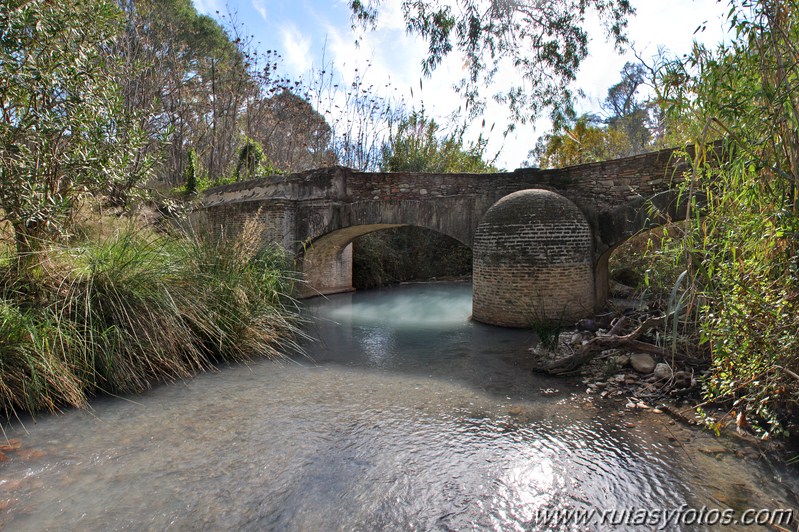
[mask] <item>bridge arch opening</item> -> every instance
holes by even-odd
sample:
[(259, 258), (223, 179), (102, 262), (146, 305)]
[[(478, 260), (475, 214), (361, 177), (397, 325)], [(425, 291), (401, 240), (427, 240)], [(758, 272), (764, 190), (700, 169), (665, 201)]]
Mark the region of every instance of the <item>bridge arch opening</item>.
[(607, 250), (598, 257), (595, 267), (598, 296), (602, 302), (614, 297), (625, 298), (646, 288), (655, 292), (666, 293), (671, 290), (680, 272), (673, 268), (664, 267), (666, 263), (660, 263), (659, 268), (652, 268), (652, 259), (647, 255), (659, 253), (663, 239), (671, 235), (677, 235), (682, 231), (679, 220), (642, 230)]
[[(429, 239), (442, 253), (451, 250), (454, 256), (460, 254), (460, 259), (466, 268), (465, 274), (471, 274), (471, 248), (456, 238), (433, 229), (409, 224), (378, 223), (351, 226), (330, 232), (305, 245), (301, 259), (304, 282), (299, 297), (310, 297), (350, 291), (360, 288), (370, 288), (376, 284), (353, 283), (353, 276), (356, 269), (363, 266), (365, 262), (375, 257), (358, 257), (359, 252), (363, 254), (359, 240), (368, 235), (372, 237), (383, 234), (404, 236), (406, 240), (419, 244), (421, 239)], [(444, 271), (434, 265), (427, 267), (416, 265), (416, 271), (423, 272)], [(410, 260), (425, 260), (425, 252), (416, 257), (410, 257)], [(388, 281), (416, 280), (410, 278), (406, 279), (389, 278)]]
[[(603, 306), (611, 292), (610, 287), (614, 272), (617, 276), (622, 267), (619, 263), (620, 257), (641, 254), (640, 247), (651, 238), (655, 245), (659, 245), (660, 239), (664, 232), (680, 230), (678, 223), (684, 221), (689, 214), (693, 216), (698, 213), (702, 217), (706, 200), (705, 195), (698, 194), (690, 198), (679, 189), (662, 192), (649, 198), (639, 198), (621, 205), (614, 210), (600, 215), (598, 236), (599, 241), (594, 268), (595, 285), (597, 306)], [(658, 282), (662, 284), (670, 274), (658, 271), (653, 273), (659, 278)], [(627, 282), (635, 283), (636, 279), (628, 278)], [(688, 207), (693, 204), (693, 214)]]
[(472, 249), (454, 238), (434, 230), (413, 225), (399, 227), (375, 231), (359, 237), (353, 241), (353, 286), (357, 289), (365, 289), (402, 282), (447, 278), (471, 278), (472, 268)]

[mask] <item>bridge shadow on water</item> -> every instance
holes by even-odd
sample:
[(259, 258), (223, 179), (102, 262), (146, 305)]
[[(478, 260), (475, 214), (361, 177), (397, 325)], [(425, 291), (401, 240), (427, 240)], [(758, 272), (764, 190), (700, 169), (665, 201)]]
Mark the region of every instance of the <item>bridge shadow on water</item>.
[(579, 382), (575, 379), (555, 378), (533, 373), (533, 359), (529, 350), (539, 341), (533, 330), (496, 327), (471, 320), (471, 283), (454, 283), (416, 283), (307, 300), (305, 309), (310, 319), (307, 333), (316, 340), (305, 344), (306, 355), (297, 359), (304, 364), (356, 367), (379, 372), (423, 376), (452, 382), (459, 381), (466, 385), (497, 396), (533, 400), (556, 395), (555, 390), (567, 391), (575, 388)]

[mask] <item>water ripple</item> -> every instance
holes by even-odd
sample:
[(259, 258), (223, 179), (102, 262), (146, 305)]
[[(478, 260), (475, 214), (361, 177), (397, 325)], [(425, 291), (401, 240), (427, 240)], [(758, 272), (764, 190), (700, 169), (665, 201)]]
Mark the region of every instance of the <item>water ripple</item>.
[[(462, 317), (468, 287), (440, 288), (418, 298), (419, 286), (363, 297), (368, 313), (355, 295), (315, 302), (316, 311), (352, 321), (346, 327), (321, 320), (317, 331), (324, 335), (301, 364), (263, 361), (199, 377), (184, 384), (159, 387), (132, 402), (98, 399), (91, 414), (80, 412), (42, 418), (26, 432), (16, 425), (6, 431), (40, 456), (3, 463), (0, 473), (0, 500), (9, 506), (1, 515), (4, 524), (14, 530), (138, 528), (176, 529), (387, 530), (539, 530), (538, 512), (543, 509), (675, 508), (682, 504), (718, 506), (719, 501), (756, 506), (779, 499), (785, 478), (777, 480), (751, 466), (741, 471), (728, 455), (718, 459), (675, 452), (664, 418), (651, 417), (640, 431), (625, 428), (616, 414), (578, 401), (569, 392), (569, 381), (542, 379), (528, 371), (529, 333), (485, 327), (460, 320), (456, 326), (447, 311)], [(416, 329), (407, 321), (396, 323), (395, 307), (424, 318)], [(434, 315), (443, 318), (442, 327), (431, 327)], [(372, 326), (363, 321), (372, 314), (379, 320)], [(541, 394), (540, 389), (564, 391)]]

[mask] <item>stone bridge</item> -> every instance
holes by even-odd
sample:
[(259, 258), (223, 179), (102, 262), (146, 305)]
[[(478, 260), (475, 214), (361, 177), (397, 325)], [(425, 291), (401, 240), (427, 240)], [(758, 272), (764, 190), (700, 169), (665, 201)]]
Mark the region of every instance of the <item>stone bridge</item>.
[(266, 177), (208, 189), (195, 216), (216, 229), (234, 230), (246, 219), (257, 216), (265, 226), (264, 241), (279, 243), (297, 255), (305, 280), (300, 297), (352, 290), (352, 240), (362, 235), (382, 229), (410, 225), (428, 228), (456, 239), (473, 249), (474, 317), (480, 321), (507, 326), (527, 326), (535, 322), (571, 321), (603, 307), (608, 293), (608, 259), (613, 249), (637, 232), (685, 217), (685, 206), (680, 203), (676, 185), (690, 167), (670, 149), (627, 158), (552, 170), (526, 169), (490, 174), (370, 173), (335, 167), (282, 176)]

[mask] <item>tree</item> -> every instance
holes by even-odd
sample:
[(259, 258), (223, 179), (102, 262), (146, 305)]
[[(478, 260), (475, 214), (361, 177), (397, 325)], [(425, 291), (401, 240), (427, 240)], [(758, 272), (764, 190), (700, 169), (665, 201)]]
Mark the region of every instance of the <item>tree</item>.
[(458, 131), (438, 138), (440, 127), (433, 119), (428, 119), (422, 111), (413, 113), (398, 124), (396, 130), (382, 150), (382, 161), (380, 165), (382, 171), (394, 172), (403, 171), (411, 172), (462, 173), (483, 173), (496, 171), (495, 167), (483, 160), (486, 142), (481, 138), (476, 144), (464, 148), (463, 131)]
[(111, 0), (66, 0), (59, 2), (44, 0), (6, 0), (0, 9), (0, 95), (3, 119), (0, 123), (0, 214), (12, 226), (19, 258), (30, 257), (43, 238), (59, 233), (74, 209), (76, 201), (84, 195), (107, 192), (115, 183), (132, 179), (128, 171), (136, 156), (135, 133), (125, 129), (128, 124), (118, 86), (115, 82), (114, 63), (106, 54), (119, 29), (119, 10)]
[(627, 62), (621, 70), (621, 80), (616, 84), (610, 87), (603, 106), (609, 115), (605, 122), (610, 128), (623, 132), (627, 140), (628, 146), (623, 155), (634, 155), (652, 149), (653, 133), (650, 125), (651, 119), (650, 114), (657, 114), (658, 110), (656, 102), (649, 100), (641, 100), (639, 96), (639, 88), (645, 84), (647, 71), (643, 64)]
[(573, 126), (563, 126), (558, 131), (541, 137), (531, 154), (538, 158), (538, 165), (543, 168), (558, 168), (612, 159), (626, 155), (629, 140), (623, 131), (610, 127), (603, 127), (597, 119), (589, 115), (584, 115), (575, 122)]
[(663, 118), (659, 100), (651, 97), (641, 98), (638, 90), (645, 84), (654, 84), (652, 71), (644, 64), (627, 62), (620, 72), (621, 80), (609, 88), (603, 107), (607, 114), (604, 119), (593, 115), (585, 115), (574, 121), (568, 121), (555, 127), (553, 132), (540, 138), (536, 147), (530, 154), (538, 159), (539, 167), (562, 167), (630, 156), (655, 149), (663, 138)]
[(199, 163), (196, 151), (191, 147), (188, 152), (188, 162), (185, 171), (185, 182), (184, 189), (187, 194), (193, 194), (197, 193), (198, 187), (198, 179), (200, 172)]
[[(617, 46), (624, 45), (627, 19), (634, 11), (628, 0), (555, 0), (543, 2), (536, 0), (499, 1), (487, 0), (458, 0), (454, 5), (436, 0), (402, 1), (403, 14), (408, 31), (420, 35), (428, 43), (428, 54), (421, 67), (427, 76), (448, 56), (457, 50), (464, 56), (468, 74), (457, 87), (466, 99), (468, 108), (477, 114), (483, 110), (485, 97), (479, 92), (492, 83), (501, 66), (507, 65), (521, 74), (523, 81), (496, 94), (495, 98), (506, 104), (515, 120), (524, 123), (548, 109), (556, 122), (572, 116), (571, 105), (573, 94), (570, 86), (582, 61), (588, 54), (588, 35), (585, 27), (586, 15), (590, 12), (597, 14), (604, 23), (609, 34)], [(354, 25), (366, 28), (376, 26), (381, 0), (349, 0)]]
[(320, 113), (315, 110), (307, 100), (288, 90), (282, 90), (264, 101), (266, 108), (262, 129), (254, 131), (254, 137), (262, 142), (266, 158), (279, 168), (288, 172), (292, 172), (332, 165), (336, 161), (330, 150), (331, 144), (331, 128)]
[(147, 129), (151, 141), (148, 149), (162, 160), (157, 172), (159, 182), (175, 185), (182, 181), (188, 161), (188, 149), (193, 147), (212, 180), (220, 178), (235, 168), (238, 151), (238, 144), (251, 102), (258, 99), (260, 88), (250, 69), (250, 59), (241, 48), (242, 42), (234, 42), (226, 29), (210, 17), (198, 13), (190, 0), (118, 0), (125, 14), (124, 32), (117, 41), (113, 52), (125, 62), (125, 75), (118, 80), (123, 89), (126, 105), (131, 109), (146, 110), (150, 118), (141, 125)]

